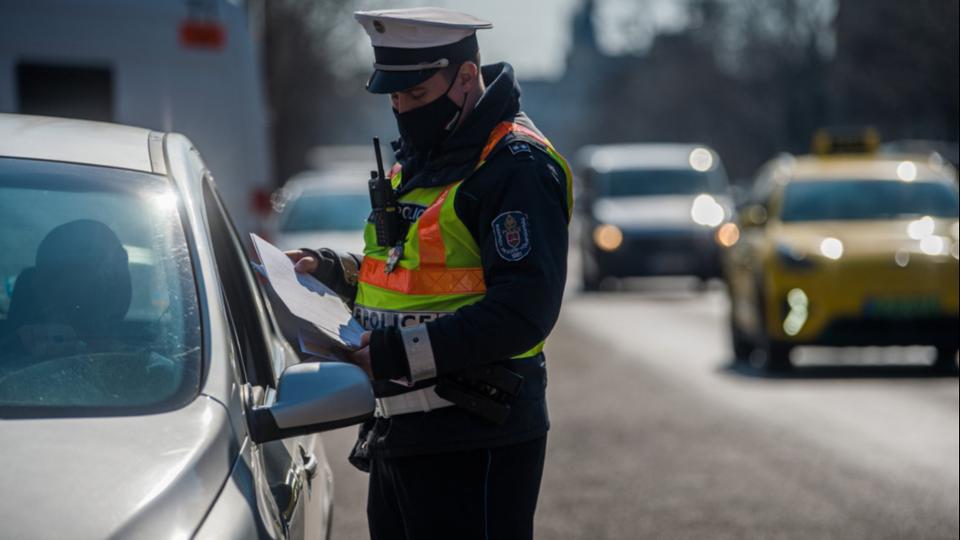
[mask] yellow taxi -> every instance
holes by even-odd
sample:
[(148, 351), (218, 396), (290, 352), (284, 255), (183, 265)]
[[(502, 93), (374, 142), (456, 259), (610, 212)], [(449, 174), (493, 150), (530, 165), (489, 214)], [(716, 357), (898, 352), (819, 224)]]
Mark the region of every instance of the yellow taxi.
[[(790, 350), (799, 345), (857, 346), (925, 345), (937, 347), (936, 368), (955, 371), (958, 343), (958, 280), (958, 214), (960, 207), (955, 170), (936, 155), (880, 155), (872, 152), (852, 153), (849, 145), (834, 144), (822, 134), (815, 144), (822, 153), (805, 156), (780, 155), (761, 168), (746, 205), (741, 208), (738, 219), (717, 231), (717, 240), (723, 247), (723, 270), (731, 298), (731, 333), (735, 357), (771, 371), (790, 368)], [(844, 152), (832, 153), (839, 146)]]

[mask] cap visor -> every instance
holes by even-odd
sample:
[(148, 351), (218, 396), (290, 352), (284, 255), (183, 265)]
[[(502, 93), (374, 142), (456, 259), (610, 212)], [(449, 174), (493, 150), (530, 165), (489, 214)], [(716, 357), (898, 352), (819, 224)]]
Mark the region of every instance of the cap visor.
[(413, 87), (428, 79), (440, 69), (428, 69), (430, 70), (412, 71), (387, 71), (375, 70), (368, 82), (366, 87), (367, 91), (376, 94), (386, 94), (405, 90)]

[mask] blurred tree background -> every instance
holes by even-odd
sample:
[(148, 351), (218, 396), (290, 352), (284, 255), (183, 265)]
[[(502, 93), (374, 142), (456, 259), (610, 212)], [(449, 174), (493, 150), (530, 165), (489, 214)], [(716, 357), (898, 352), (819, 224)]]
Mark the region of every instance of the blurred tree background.
[[(616, 53), (604, 52), (597, 42), (606, 28), (597, 23), (597, 1), (585, 0), (571, 21), (571, 45), (564, 74), (559, 80), (522, 80), (523, 106), (560, 149), (572, 157), (577, 148), (590, 143), (660, 141), (698, 141), (715, 147), (725, 159), (732, 178), (749, 177), (759, 164), (779, 152), (807, 152), (813, 130), (825, 125), (876, 125), (884, 139), (930, 139), (955, 142), (958, 138), (958, 28), (960, 17), (957, 0), (683, 0), (687, 23), (678, 29), (663, 30)], [(352, 5), (346, 0), (271, 0), (265, 3), (265, 62), (273, 128), (277, 175), (282, 179), (305, 167), (304, 153), (315, 144), (364, 143), (373, 135), (396, 135), (386, 101), (362, 91), (370, 63), (359, 58), (355, 46), (359, 29), (351, 20)], [(613, 22), (630, 36), (632, 29), (647, 27), (649, 3), (637, 0)], [(470, 11), (469, 6), (445, 2), (448, 7)]]
[(273, 147), (275, 177), (281, 181), (308, 167), (307, 152), (316, 145), (360, 142), (372, 136), (371, 127), (377, 124), (376, 115), (383, 112), (380, 101), (363, 90), (367, 66), (360, 64), (355, 51), (355, 32), (362, 30), (352, 20), (353, 5), (348, 0), (263, 0), (262, 5), (264, 68)]

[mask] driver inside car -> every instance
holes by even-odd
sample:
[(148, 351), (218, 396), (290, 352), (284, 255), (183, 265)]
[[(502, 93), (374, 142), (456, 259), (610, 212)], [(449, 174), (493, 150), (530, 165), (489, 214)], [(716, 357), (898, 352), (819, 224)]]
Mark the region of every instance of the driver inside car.
[[(111, 351), (123, 346), (118, 341), (120, 325), (130, 306), (132, 294), (131, 278), (126, 250), (114, 231), (99, 221), (84, 219), (62, 224), (50, 231), (38, 246), (34, 266), (25, 269), (20, 273), (12, 291), (8, 320), (8, 335), (0, 337), (0, 344), (13, 364), (30, 364), (44, 359), (88, 352)], [(5, 361), (8, 369), (15, 366)]]

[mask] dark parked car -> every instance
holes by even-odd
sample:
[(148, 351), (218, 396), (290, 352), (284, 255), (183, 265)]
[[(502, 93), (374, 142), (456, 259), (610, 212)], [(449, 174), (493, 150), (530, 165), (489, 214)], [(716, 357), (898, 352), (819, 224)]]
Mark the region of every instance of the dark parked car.
[(720, 275), (718, 255), (717, 234), (730, 219), (733, 212), (729, 185), (719, 156), (711, 149), (701, 145), (673, 144), (626, 144), (589, 147), (581, 152), (578, 161), (581, 185), (579, 210), (582, 221), (583, 284), (584, 290), (595, 290), (606, 277), (690, 275), (706, 280)]

